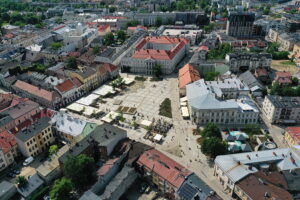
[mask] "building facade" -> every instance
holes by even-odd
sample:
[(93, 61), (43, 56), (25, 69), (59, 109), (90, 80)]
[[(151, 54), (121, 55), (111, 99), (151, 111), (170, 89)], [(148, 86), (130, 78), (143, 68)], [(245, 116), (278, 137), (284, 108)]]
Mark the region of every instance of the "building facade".
[(1, 171), (10, 165), (14, 162), (14, 158), (18, 155), (17, 147), (17, 143), (14, 135), (8, 132), (8, 131), (4, 131), (0, 133), (0, 171)]
[(299, 123), (300, 121), (300, 98), (298, 97), (284, 97), (273, 95), (269, 95), (265, 97), (265, 98), (262, 105), (262, 110), (265, 115), (270, 122), (273, 123)]
[(21, 130), (16, 134), (16, 138), (20, 152), (25, 156), (27, 157), (32, 156), (36, 156), (46, 150), (55, 140), (54, 133), (52, 132), (52, 128), (50, 122), (51, 119), (48, 117), (43, 117), (35, 122), (30, 126), (25, 129)]
[(255, 14), (253, 13), (248, 13), (242, 12), (240, 13), (230, 13), (227, 23), (226, 30), (226, 34), (233, 37), (241, 38), (245, 38), (252, 37), (253, 27), (254, 22), (255, 18)]
[(258, 53), (260, 54), (252, 53), (229, 53), (231, 54), (227, 54), (225, 58), (227, 65), (229, 65), (231, 71), (236, 73), (241, 72), (243, 72), (247, 70), (254, 70), (258, 68), (264, 68), (269, 69), (271, 65), (272, 61), (272, 55), (268, 53)]
[(183, 38), (174, 38), (165, 36), (157, 37), (149, 36), (142, 39), (136, 46), (134, 51), (130, 52), (123, 58), (121, 62), (122, 70), (134, 73), (139, 73), (151, 75), (154, 74), (158, 66), (159, 66), (162, 74), (169, 74), (173, 72), (176, 66), (181, 60), (185, 56), (189, 49), (189, 41)]

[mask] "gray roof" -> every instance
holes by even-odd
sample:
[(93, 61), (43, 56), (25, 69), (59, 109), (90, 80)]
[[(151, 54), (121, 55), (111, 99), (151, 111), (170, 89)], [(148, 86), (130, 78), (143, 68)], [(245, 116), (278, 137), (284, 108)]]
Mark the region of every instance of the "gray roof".
[(25, 197), (25, 198), (29, 196), (33, 193), (40, 187), (43, 185), (43, 180), (36, 174), (35, 174), (31, 176), (28, 180), (27, 184), (20, 188), (17, 188), (18, 192), (24, 197)]
[[(206, 200), (207, 198), (213, 190), (203, 181), (196, 175), (193, 172), (181, 186), (178, 190), (177, 192), (181, 200), (193, 200), (196, 198), (194, 197), (199, 197), (199, 200)], [(214, 196), (217, 197), (217, 195)]]
[(90, 190), (87, 191), (81, 196), (79, 200), (101, 200), (99, 196), (98, 196)]
[(256, 86), (260, 88), (261, 89), (265, 88), (254, 76), (250, 71), (247, 71), (243, 73), (239, 76), (240, 80), (241, 80), (250, 88), (252, 88)]
[(252, 150), (249, 144), (247, 143), (243, 144), (241, 146), (242, 151), (245, 152), (251, 152)]
[(10, 195), (8, 194), (11, 193), (12, 190), (14, 190), (16, 194), (16, 189), (15, 185), (9, 182), (4, 180), (4, 182), (3, 180), (0, 184), (0, 199), (4, 199), (4, 196)]
[(2, 113), (0, 113), (0, 126), (3, 126), (7, 124), (13, 120), (13, 119), (10, 115)]
[(41, 118), (25, 129), (24, 130), (20, 130), (16, 135), (16, 137), (20, 140), (25, 142), (34, 136), (38, 134), (43, 130), (49, 126), (50, 124), (50, 120), (52, 120), (48, 117), (44, 117), (42, 118)]
[(288, 189), (293, 192), (296, 191), (299, 193), (300, 191), (300, 169), (296, 169), (291, 172), (289, 171), (285, 171), (283, 172), (283, 176), (284, 176), (288, 184)]
[(21, 102), (14, 106), (13, 106), (2, 112), (3, 113), (9, 114), (13, 119), (16, 119), (25, 114), (39, 107), (39, 104), (35, 102), (28, 100), (27, 101)]
[(203, 78), (199, 80), (186, 86), (187, 94), (188, 101), (190, 106), (195, 108), (198, 109), (237, 109), (239, 108), (238, 104), (234, 101), (226, 100), (220, 100), (216, 99), (214, 92), (212, 87), (208, 87), (205, 83)]
[(285, 97), (274, 95), (269, 95), (264, 98), (268, 98), (271, 103), (277, 108), (293, 108), (300, 107), (300, 97)]
[[(280, 171), (298, 169), (300, 165), (300, 146), (292, 146), (294, 147), (287, 148), (268, 150), (253, 152), (242, 153), (234, 154), (227, 155), (217, 156), (215, 160), (215, 164), (228, 176), (231, 181), (236, 182), (248, 175), (254, 173), (259, 170), (253, 165), (257, 165), (267, 163), (275, 163)], [(249, 168), (250, 165), (253, 168)]]

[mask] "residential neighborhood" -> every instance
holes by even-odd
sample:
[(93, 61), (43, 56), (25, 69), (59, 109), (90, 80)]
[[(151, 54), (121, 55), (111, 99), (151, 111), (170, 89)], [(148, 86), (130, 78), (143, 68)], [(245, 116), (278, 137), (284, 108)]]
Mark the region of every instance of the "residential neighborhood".
[(296, 0), (240, 0), (232, 1), (210, 0), (180, 0), (176, 1), (138, 0), (83, 1), (41, 0), (30, 1), (20, 0), (2, 0), (0, 6), (0, 200), (253, 200), (300, 200), (300, 2)]

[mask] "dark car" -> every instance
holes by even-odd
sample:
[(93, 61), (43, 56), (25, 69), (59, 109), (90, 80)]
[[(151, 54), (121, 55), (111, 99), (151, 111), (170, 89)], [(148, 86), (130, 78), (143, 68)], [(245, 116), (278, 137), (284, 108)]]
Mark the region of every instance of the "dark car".
[(20, 170), (16, 169), (12, 171), (14, 172), (13, 173), (17, 175), (21, 174), (20, 173)]
[(9, 173), (8, 176), (12, 178), (15, 178), (17, 176), (13, 173)]

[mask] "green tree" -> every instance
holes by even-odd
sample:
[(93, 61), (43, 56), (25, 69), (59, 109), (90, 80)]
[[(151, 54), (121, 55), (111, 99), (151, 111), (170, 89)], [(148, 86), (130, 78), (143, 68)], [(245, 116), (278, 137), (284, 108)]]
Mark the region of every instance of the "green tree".
[(141, 24), (140, 23), (140, 22), (136, 20), (132, 20), (126, 23), (126, 27), (134, 27)]
[(219, 72), (208, 72), (204, 73), (204, 80), (207, 81), (213, 81), (217, 79), (215, 78), (219, 76)]
[(19, 188), (22, 187), (27, 184), (27, 179), (23, 176), (17, 176), (16, 181), (16, 183)]
[(72, 56), (68, 58), (66, 62), (66, 64), (67, 68), (74, 69), (78, 68), (77, 67), (77, 61), (75, 57), (73, 56)]
[(121, 40), (122, 42), (125, 41), (126, 37), (126, 33), (122, 30), (118, 30), (120, 31), (117, 31), (117, 36), (118, 40)]
[(259, 125), (255, 124), (246, 124), (244, 129), (247, 134), (252, 135), (257, 135), (261, 134), (260, 128), (261, 129)]
[(51, 48), (55, 50), (57, 50), (61, 48), (63, 46), (62, 43), (58, 42), (54, 42), (51, 44)]
[(209, 33), (213, 31), (214, 29), (214, 25), (215, 27), (214, 23), (210, 23), (209, 25), (204, 26), (204, 28), (203, 28), (205, 33)]
[(70, 194), (70, 193), (73, 189), (73, 184), (70, 179), (65, 178), (63, 177), (62, 179), (56, 180), (50, 192), (50, 194), (51, 200), (66, 200), (71, 199)]
[(162, 24), (162, 19), (159, 15), (157, 18), (156, 16), (155, 25), (156, 27), (160, 27)]
[(109, 11), (110, 13), (114, 13), (116, 11), (116, 7), (112, 6), (113, 7), (109, 7)]
[(215, 137), (210, 137), (212, 138), (204, 138), (201, 144), (201, 149), (202, 153), (212, 158), (214, 158), (219, 155), (223, 155), (227, 153), (228, 149), (227, 149), (228, 147), (226, 143), (219, 138)]
[(105, 45), (109, 46), (109, 45), (113, 44), (114, 40), (114, 36), (113, 33), (110, 32), (108, 33), (104, 36), (104, 39)]
[(202, 137), (216, 137), (221, 138), (221, 133), (219, 128), (216, 124), (212, 123), (207, 123), (204, 128), (201, 132)]
[(161, 66), (160, 64), (155, 64), (154, 68), (153, 69), (154, 73), (156, 77), (160, 77), (162, 73)]
[(58, 146), (56, 145), (51, 145), (49, 149), (49, 154), (50, 156), (54, 154), (58, 151)]
[(82, 154), (75, 157), (69, 157), (67, 161), (65, 162), (64, 167), (64, 173), (67, 178), (70, 178), (77, 188), (79, 188), (87, 186), (94, 180), (94, 176), (93, 175), (95, 166), (94, 159), (84, 154)]
[(100, 47), (99, 46), (95, 46), (93, 49), (93, 54), (96, 55), (100, 52)]

